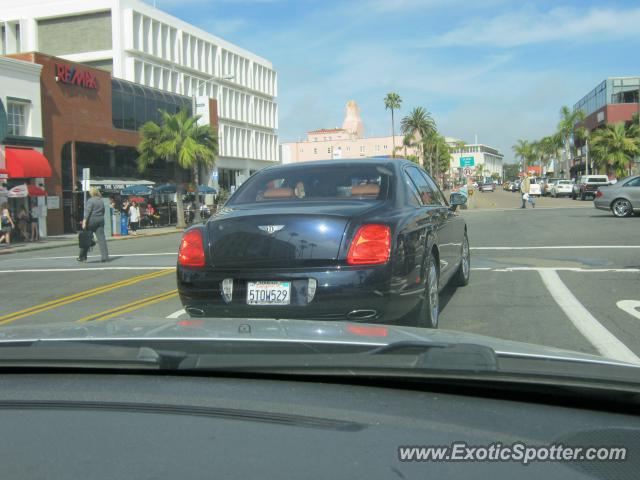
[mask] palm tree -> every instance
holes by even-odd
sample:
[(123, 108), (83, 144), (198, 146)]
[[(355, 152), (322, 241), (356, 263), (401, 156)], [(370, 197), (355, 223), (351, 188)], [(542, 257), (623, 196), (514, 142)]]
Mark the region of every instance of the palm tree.
[(420, 145), (432, 134), (436, 132), (436, 126), (431, 114), (422, 107), (416, 107), (406, 116), (401, 121), (401, 130), (404, 135), (410, 135), (420, 146), (418, 150), (418, 156), (420, 156), (420, 150), (424, 151), (424, 145)]
[(616, 177), (621, 178), (630, 174), (634, 156), (640, 153), (640, 147), (635, 139), (628, 136), (628, 132), (623, 122), (613, 124), (609, 124), (604, 128), (596, 130), (592, 136), (592, 154), (598, 165), (614, 171)]
[(391, 110), (392, 132), (392, 156), (395, 157), (395, 134), (394, 111), (400, 109), (402, 101), (401, 97), (397, 93), (391, 92), (386, 95), (384, 99), (385, 109), (387, 110)]
[(562, 106), (560, 112), (560, 116), (561, 118), (558, 124), (557, 129), (563, 140), (566, 166), (568, 170), (570, 158), (572, 158), (571, 151), (570, 139), (574, 131), (576, 124), (584, 121), (585, 115), (582, 110), (571, 111), (568, 106)]
[(519, 157), (522, 161), (523, 166), (522, 171), (526, 174), (528, 163), (534, 158), (534, 154), (532, 146), (527, 140), (519, 139), (516, 145), (513, 145), (512, 148), (517, 157)]
[[(200, 116), (191, 117), (185, 109), (181, 109), (178, 113), (172, 114), (162, 111), (162, 121), (160, 125), (152, 121), (146, 122), (140, 129), (141, 138), (138, 147), (138, 168), (141, 172), (160, 159), (174, 164), (177, 193), (177, 225), (180, 229), (185, 227), (182, 193), (183, 193), (182, 176), (185, 170), (192, 169), (196, 188), (196, 195), (199, 182), (199, 166), (213, 167), (218, 150), (217, 136), (210, 126), (200, 126), (196, 124)], [(199, 208), (196, 214), (199, 219)]]

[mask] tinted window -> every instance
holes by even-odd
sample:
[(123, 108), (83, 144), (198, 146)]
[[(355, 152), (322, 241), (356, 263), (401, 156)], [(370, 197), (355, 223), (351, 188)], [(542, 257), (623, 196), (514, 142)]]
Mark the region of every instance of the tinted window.
[(378, 165), (347, 165), (310, 166), (306, 168), (280, 168), (257, 173), (248, 180), (229, 201), (228, 205), (234, 205), (258, 202), (281, 201), (291, 202), (327, 200), (354, 200), (365, 201), (386, 200), (389, 196), (393, 175), (392, 170)]
[[(430, 187), (434, 193), (434, 198), (438, 204), (443, 205), (448, 205), (448, 204), (444, 196), (435, 182), (426, 172), (420, 171), (426, 179), (427, 183)], [(492, 183), (488, 182), (487, 185), (492, 185)]]
[(635, 187), (640, 186), (640, 177), (635, 178), (627, 182), (624, 186), (633, 186)]
[(588, 183), (608, 183), (608, 179), (604, 178), (592, 177), (588, 177), (587, 179)]
[(422, 204), (425, 205), (439, 205), (441, 204), (436, 193), (433, 188), (427, 181), (427, 177), (416, 167), (408, 167), (405, 171), (418, 190)]

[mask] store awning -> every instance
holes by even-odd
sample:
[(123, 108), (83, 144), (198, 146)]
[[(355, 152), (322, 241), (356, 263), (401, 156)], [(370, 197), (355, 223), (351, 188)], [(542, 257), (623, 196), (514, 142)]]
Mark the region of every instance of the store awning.
[(52, 176), (52, 171), (49, 162), (44, 155), (33, 149), (13, 148), (5, 147), (6, 169), (10, 178), (48, 178)]
[(8, 198), (21, 198), (42, 196), (46, 196), (46, 191), (41, 188), (34, 185), (30, 185), (23, 184), (14, 187), (8, 191)]

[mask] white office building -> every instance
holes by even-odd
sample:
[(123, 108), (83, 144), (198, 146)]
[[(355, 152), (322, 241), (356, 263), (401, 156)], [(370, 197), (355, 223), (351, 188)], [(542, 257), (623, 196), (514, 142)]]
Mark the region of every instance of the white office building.
[[(223, 186), (238, 184), (255, 171), (278, 161), (278, 141), (277, 74), (269, 61), (137, 0), (22, 0), (18, 2), (0, 0), (0, 46), (2, 54), (36, 51), (111, 71), (114, 77), (182, 95), (215, 98), (218, 104), (219, 156), (217, 163), (217, 178)], [(204, 113), (198, 106), (208, 107), (208, 102), (199, 97), (195, 113)]]
[(466, 176), (490, 177), (494, 174), (498, 174), (499, 178), (503, 178), (503, 173), (504, 155), (493, 147), (481, 144), (466, 144), (463, 146), (456, 146), (456, 139), (447, 139), (449, 143), (452, 147), (451, 152), (451, 161), (449, 173), (453, 178), (462, 178)]

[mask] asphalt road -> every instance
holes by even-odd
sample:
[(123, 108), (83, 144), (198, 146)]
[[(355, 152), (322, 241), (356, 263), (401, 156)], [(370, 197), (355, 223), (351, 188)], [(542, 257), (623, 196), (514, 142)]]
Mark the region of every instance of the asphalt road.
[[(472, 277), (468, 287), (446, 289), (443, 294), (440, 327), (604, 355), (609, 357), (640, 362), (640, 218), (617, 219), (607, 212), (595, 210), (591, 203), (560, 199), (542, 199), (535, 209), (520, 210), (518, 195), (500, 191), (477, 196), (474, 207), (460, 212), (467, 221), (472, 253)], [(65, 247), (0, 256), (0, 289), (3, 300), (0, 304), (0, 329), (4, 325), (45, 325), (54, 322), (94, 322), (122, 316), (184, 317), (175, 289), (175, 266), (179, 234), (108, 243), (113, 261), (102, 265), (96, 250), (85, 265), (76, 262), (77, 248)]]

